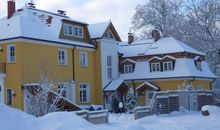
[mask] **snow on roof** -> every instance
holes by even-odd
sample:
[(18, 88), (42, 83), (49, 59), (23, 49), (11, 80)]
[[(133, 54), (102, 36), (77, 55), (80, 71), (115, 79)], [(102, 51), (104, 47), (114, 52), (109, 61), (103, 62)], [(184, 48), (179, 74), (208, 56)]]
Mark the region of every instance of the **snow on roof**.
[(134, 63), (136, 63), (136, 61), (130, 59), (126, 59), (121, 63), (125, 63), (127, 61)]
[(149, 61), (153, 60), (154, 59), (162, 60), (166, 58), (169, 58), (175, 60), (176, 58), (172, 56), (167, 55), (161, 58), (157, 56), (155, 56), (148, 60)]
[[(62, 39), (59, 38), (60, 33), (62, 25), (62, 20), (71, 20), (76, 22), (81, 23), (80, 21), (76, 21), (71, 19), (66, 16), (64, 16), (53, 13), (32, 8), (27, 7), (23, 7), (23, 8), (16, 12), (15, 12), (13, 16), (9, 19), (6, 17), (0, 20), (0, 40), (8, 39), (17, 37), (21, 37), (30, 38), (38, 40), (43, 40), (53, 42), (57, 42), (65, 44), (82, 46), (87, 47), (91, 47), (93, 48), (94, 46), (88, 43), (84, 42), (74, 41)], [(49, 20), (51, 17), (51, 23), (50, 20)], [(86, 24), (84, 23), (82, 22), (82, 24)]]
[(196, 67), (193, 59), (185, 58), (177, 58), (176, 60), (175, 67), (173, 71), (154, 72), (150, 72), (150, 66), (148, 61), (137, 61), (135, 67), (134, 72), (131, 74), (122, 74), (121, 73), (120, 78), (126, 80), (150, 79), (148, 80), (155, 79), (174, 78), (185, 78), (190, 77), (210, 79), (217, 78), (211, 71), (206, 61), (202, 61), (201, 66), (202, 64), (202, 71), (198, 70)]
[(136, 41), (131, 44), (127, 44), (121, 43), (119, 47), (119, 52), (123, 54), (123, 57), (132, 57), (140, 55), (151, 55), (164, 54), (173, 53), (186, 52), (201, 55), (205, 55), (205, 54), (200, 52), (185, 44), (179, 41), (174, 38), (170, 37), (165, 37), (167, 38), (161, 38), (159, 41), (155, 42), (151, 41), (153, 40), (146, 40)]
[(106, 22), (98, 23), (94, 24), (90, 24), (88, 27), (90, 34), (90, 36), (92, 39), (101, 38), (109, 26), (110, 25), (110, 21)]
[(117, 90), (124, 81), (125, 80), (120, 79), (116, 79), (116, 80), (111, 81), (109, 85), (108, 84), (106, 88), (104, 88), (104, 91), (113, 91)]
[(160, 88), (146, 81), (146, 82), (143, 83), (136, 88), (136, 90), (138, 90), (144, 86), (142, 85), (146, 85), (154, 89), (155, 90), (159, 90)]

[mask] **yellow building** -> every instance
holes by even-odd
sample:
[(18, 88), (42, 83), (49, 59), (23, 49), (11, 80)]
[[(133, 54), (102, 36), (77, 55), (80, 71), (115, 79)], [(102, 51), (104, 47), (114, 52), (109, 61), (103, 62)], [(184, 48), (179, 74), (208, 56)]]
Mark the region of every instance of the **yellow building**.
[[(83, 105), (89, 105), (93, 104), (98, 105), (102, 105), (103, 101), (102, 86), (107, 82), (106, 75), (104, 76), (102, 63), (107, 62), (107, 56), (118, 61), (117, 56), (113, 57), (111, 53), (106, 53), (105, 49), (108, 45), (117, 47), (117, 43), (121, 41), (114, 27), (111, 22), (89, 25), (86, 23), (74, 20), (68, 17), (65, 11), (58, 11), (58, 14), (36, 9), (33, 5), (30, 4), (16, 11), (14, 1), (10, 0), (8, 2), (8, 15), (0, 20), (0, 50), (0, 62), (1, 60), (0, 69), (1, 70), (0, 77), (0, 102), (4, 102), (8, 105), (20, 109), (24, 109), (25, 105), (24, 99), (25, 97), (23, 90), (25, 87), (34, 85), (41, 82), (41, 78), (46, 78), (57, 83), (59, 87), (53, 90), (58, 92), (63, 91), (62, 96), (67, 100), (74, 104)], [(117, 72), (114, 72), (112, 67), (109, 73), (109, 79), (116, 78)], [(102, 25), (102, 31), (97, 31), (94, 27)], [(95, 34), (99, 32), (99, 36)], [(113, 66), (117, 69), (116, 65)]]

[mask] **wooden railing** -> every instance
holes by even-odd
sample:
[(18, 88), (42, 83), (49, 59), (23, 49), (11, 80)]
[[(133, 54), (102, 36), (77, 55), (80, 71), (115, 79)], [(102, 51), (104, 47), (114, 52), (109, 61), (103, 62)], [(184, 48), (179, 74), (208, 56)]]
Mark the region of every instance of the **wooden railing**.
[(0, 72), (2, 73), (6, 73), (6, 63), (2, 62), (0, 62)]

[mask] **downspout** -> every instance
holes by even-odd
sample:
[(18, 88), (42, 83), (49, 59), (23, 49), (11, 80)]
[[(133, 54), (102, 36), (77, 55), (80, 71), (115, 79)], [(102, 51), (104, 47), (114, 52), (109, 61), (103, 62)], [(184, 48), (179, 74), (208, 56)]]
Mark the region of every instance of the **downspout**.
[(75, 81), (75, 63), (74, 65), (75, 61), (75, 56), (74, 51), (75, 53), (76, 46), (74, 46), (74, 48), (72, 50), (72, 58), (73, 72), (73, 81)]
[(134, 81), (132, 79), (132, 83), (134, 92), (133, 91), (135, 98), (136, 96), (136, 87)]
[(195, 81), (195, 77), (193, 77), (193, 79), (189, 81), (189, 85), (190, 84), (194, 81)]
[(213, 90), (213, 83), (214, 83), (216, 79), (214, 78), (210, 83), (210, 90)]

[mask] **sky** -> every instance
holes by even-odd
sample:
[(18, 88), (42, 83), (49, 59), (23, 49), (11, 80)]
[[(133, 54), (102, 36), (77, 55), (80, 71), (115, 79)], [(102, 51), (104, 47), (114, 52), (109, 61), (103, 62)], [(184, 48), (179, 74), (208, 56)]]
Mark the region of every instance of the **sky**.
[[(103, 22), (111, 20), (118, 32), (123, 41), (127, 41), (127, 33), (129, 32), (131, 25), (131, 19), (133, 15), (135, 12), (135, 7), (139, 4), (143, 4), (145, 0), (33, 0), (36, 4), (36, 8), (45, 10), (53, 12), (57, 12), (57, 10), (63, 10), (67, 11), (67, 15), (71, 17), (73, 19), (82, 21), (90, 24), (94, 23)], [(7, 1), (9, 0), (0, 0), (0, 18), (6, 16), (7, 8)], [(16, 2), (16, 7), (17, 9), (22, 8), (25, 4), (26, 3), (30, 2), (30, 0), (15, 0)]]

